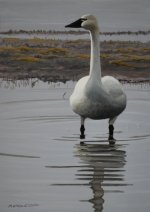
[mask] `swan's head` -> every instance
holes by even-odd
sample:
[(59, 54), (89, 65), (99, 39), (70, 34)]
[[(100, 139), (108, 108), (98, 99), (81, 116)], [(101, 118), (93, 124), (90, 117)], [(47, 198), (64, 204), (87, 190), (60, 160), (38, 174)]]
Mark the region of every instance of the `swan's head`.
[(89, 15), (83, 15), (81, 18), (74, 22), (70, 24), (65, 26), (65, 27), (72, 28), (83, 28), (90, 31), (97, 29), (98, 29), (98, 25), (97, 20), (95, 17), (96, 16), (91, 15), (87, 14)]

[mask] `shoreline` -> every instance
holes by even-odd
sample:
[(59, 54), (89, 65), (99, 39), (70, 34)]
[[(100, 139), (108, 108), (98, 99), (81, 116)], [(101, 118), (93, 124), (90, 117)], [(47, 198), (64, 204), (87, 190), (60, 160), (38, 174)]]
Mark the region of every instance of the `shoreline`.
[[(21, 30), (17, 30), (9, 29), (11, 30), (4, 31), (0, 31), (0, 34), (7, 35), (11, 35), (11, 34), (15, 35), (20, 34), (38, 34), (36, 35), (40, 34), (44, 35), (45, 34), (72, 34), (77, 35), (86, 34), (90, 34), (86, 31), (78, 30), (41, 30), (43, 29), (39, 30), (25, 30), (19, 29)], [(132, 35), (148, 35), (150, 34), (150, 30), (139, 30), (133, 31), (129, 30), (125, 31), (126, 30), (121, 30), (119, 31), (109, 31), (99, 32), (100, 35), (127, 35), (125, 34)]]
[[(38, 38), (30, 38), (26, 39), (18, 38), (0, 38), (0, 78), (13, 80), (35, 78), (40, 79), (44, 81), (60, 81), (65, 82), (71, 80), (75, 81), (84, 76), (88, 74), (89, 70), (90, 50), (90, 40), (58, 40)], [(113, 76), (123, 82), (135, 83), (150, 82), (150, 42), (144, 43), (140, 42), (124, 41), (104, 41), (100, 43), (101, 49), (101, 58), (102, 76), (109, 75)]]

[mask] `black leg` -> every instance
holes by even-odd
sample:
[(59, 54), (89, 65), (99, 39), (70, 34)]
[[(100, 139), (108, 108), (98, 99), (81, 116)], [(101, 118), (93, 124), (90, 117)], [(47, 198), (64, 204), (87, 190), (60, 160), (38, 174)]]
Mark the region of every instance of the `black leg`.
[(85, 134), (84, 133), (85, 129), (83, 123), (80, 128), (80, 133), (81, 131), (80, 138), (81, 139), (85, 139)]
[(109, 138), (108, 139), (110, 144), (114, 144), (115, 142), (115, 140), (113, 136), (114, 130), (114, 126), (113, 125), (109, 125)]

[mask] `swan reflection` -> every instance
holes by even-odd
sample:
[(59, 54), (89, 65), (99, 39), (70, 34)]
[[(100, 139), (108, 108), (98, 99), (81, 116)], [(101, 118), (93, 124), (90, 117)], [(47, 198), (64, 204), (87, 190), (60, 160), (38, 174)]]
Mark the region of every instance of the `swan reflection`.
[[(104, 143), (100, 144), (84, 143), (85, 144), (80, 144), (76, 145), (76, 151), (75, 155), (80, 158), (80, 162), (86, 166), (80, 166), (80, 169), (78, 169), (77, 178), (79, 180), (87, 181), (93, 193), (93, 197), (89, 200), (84, 200), (93, 204), (94, 212), (101, 212), (103, 211), (104, 199), (104, 193), (107, 192), (122, 192), (120, 189), (116, 190), (116, 186), (118, 188), (127, 184), (123, 183), (124, 179), (124, 170), (123, 168), (126, 162), (125, 158), (126, 158), (125, 146), (121, 145), (110, 146)], [(111, 190), (108, 189), (111, 188)]]

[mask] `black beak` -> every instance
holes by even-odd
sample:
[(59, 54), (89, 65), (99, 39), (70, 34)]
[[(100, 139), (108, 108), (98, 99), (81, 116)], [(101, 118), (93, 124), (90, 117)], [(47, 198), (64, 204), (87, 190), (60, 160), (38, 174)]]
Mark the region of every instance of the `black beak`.
[(82, 21), (83, 20), (79, 19), (78, 20), (70, 24), (65, 26), (65, 27), (72, 28), (81, 28)]

